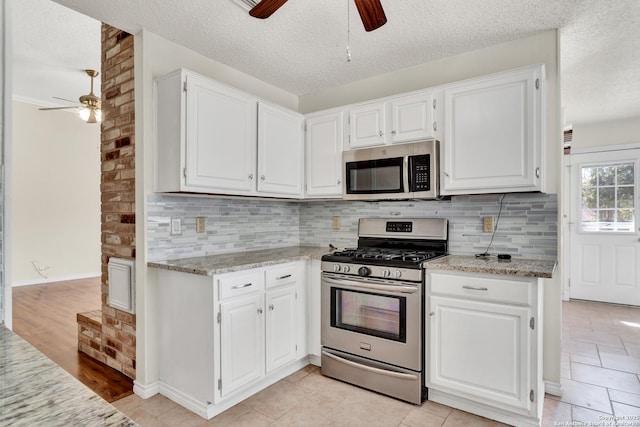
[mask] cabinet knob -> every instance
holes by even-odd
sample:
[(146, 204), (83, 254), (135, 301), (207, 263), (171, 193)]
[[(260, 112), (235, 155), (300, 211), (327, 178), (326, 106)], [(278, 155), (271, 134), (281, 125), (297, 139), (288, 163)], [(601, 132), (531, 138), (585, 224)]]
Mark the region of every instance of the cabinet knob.
[(249, 180), (253, 180), (253, 174), (249, 174), (248, 176)]
[(383, 136), (383, 132), (381, 129), (379, 132), (379, 136)]
[(444, 175), (447, 177), (449, 177), (449, 174), (446, 172), (444, 172)]
[(261, 175), (260, 179), (263, 181), (266, 179), (265, 175)]
[(263, 313), (263, 309), (262, 308), (258, 308), (257, 311), (258, 314), (262, 314)]
[(436, 132), (437, 130), (437, 122), (433, 122), (433, 131)]
[(394, 130), (392, 130), (391, 133), (393, 135), (395, 135), (397, 132)]
[(342, 181), (340, 180), (342, 179), (338, 179), (337, 182), (338, 185), (340, 185)]
[(538, 167), (535, 172), (536, 178), (540, 178), (540, 168)]
[(274, 305), (272, 304), (269, 305), (269, 310), (272, 311), (274, 310)]

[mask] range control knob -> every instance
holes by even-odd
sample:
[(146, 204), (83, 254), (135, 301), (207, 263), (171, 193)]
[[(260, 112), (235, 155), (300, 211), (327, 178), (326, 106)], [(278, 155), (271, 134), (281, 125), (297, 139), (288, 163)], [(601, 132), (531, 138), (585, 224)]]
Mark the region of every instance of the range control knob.
[(341, 266), (338, 264), (334, 264), (333, 267), (333, 271), (336, 272), (340, 272), (341, 270)]
[(394, 278), (399, 279), (401, 277), (402, 273), (400, 270), (395, 270), (394, 274), (393, 275)]
[(348, 273), (350, 271), (350, 267), (348, 265), (344, 265), (342, 268), (342, 272), (344, 273)]
[(367, 267), (363, 266), (358, 269), (358, 274), (361, 276), (368, 276), (371, 274), (371, 270)]
[(390, 277), (391, 273), (392, 272), (388, 269), (383, 269), (382, 271), (382, 275), (385, 279), (386, 278)]

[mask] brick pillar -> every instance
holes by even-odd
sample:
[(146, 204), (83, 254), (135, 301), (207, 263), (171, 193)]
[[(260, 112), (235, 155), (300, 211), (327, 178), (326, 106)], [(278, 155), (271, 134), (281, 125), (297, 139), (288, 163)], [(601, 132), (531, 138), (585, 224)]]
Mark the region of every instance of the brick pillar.
[(130, 377), (135, 379), (136, 335), (136, 319), (134, 315), (113, 308), (108, 305), (108, 280), (107, 267), (110, 256), (127, 259), (135, 259), (135, 209), (134, 72), (134, 41), (132, 35), (103, 23), (102, 28), (102, 103), (103, 119), (101, 133), (101, 202), (102, 322), (102, 345), (108, 365)]

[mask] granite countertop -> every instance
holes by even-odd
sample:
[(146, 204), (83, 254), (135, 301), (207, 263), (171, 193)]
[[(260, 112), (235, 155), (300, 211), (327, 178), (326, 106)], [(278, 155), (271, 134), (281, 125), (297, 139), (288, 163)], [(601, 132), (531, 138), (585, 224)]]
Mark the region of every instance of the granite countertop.
[(423, 267), (428, 270), (447, 270), (495, 274), (524, 277), (552, 278), (556, 267), (556, 261), (524, 259), (513, 258), (509, 260), (500, 260), (495, 257), (479, 258), (480, 257), (461, 255), (447, 255), (447, 256), (424, 262)]
[(61, 426), (138, 426), (131, 420), (45, 356), (28, 343), (0, 323), (0, 426), (46, 426), (50, 427)]
[(319, 259), (323, 255), (331, 252), (330, 247), (302, 246), (289, 247), (211, 255), (198, 257), (151, 262), (147, 262), (149, 267), (207, 276), (262, 267), (307, 259)]

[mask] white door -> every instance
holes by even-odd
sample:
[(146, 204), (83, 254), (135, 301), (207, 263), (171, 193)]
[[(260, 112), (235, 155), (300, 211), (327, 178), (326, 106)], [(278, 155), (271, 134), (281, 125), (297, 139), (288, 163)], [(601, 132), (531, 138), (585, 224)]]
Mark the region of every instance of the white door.
[(386, 126), (385, 103), (381, 103), (368, 104), (351, 110), (349, 114), (349, 127), (350, 131), (349, 138), (349, 144), (351, 149), (385, 144)]
[(303, 153), (304, 138), (303, 129), (303, 116), (299, 114), (260, 102), (258, 109), (258, 191), (298, 196), (302, 196), (303, 166), (304, 162)]
[(532, 407), (529, 395), (531, 389), (530, 366), (530, 352), (532, 331), (529, 326), (531, 315), (529, 307), (493, 303), (435, 296), (430, 297), (430, 315), (429, 368), (429, 387), (444, 390), (451, 390), (477, 401), (528, 410)]
[(432, 92), (424, 92), (416, 95), (411, 95), (395, 99), (391, 101), (392, 121), (392, 126), (391, 135), (392, 143), (399, 143), (431, 138), (435, 138), (434, 105), (434, 97)]
[(634, 305), (640, 305), (640, 225), (638, 211), (640, 203), (640, 149), (571, 154), (571, 181), (572, 203), (570, 229), (571, 243), (570, 298)]
[(195, 187), (213, 190), (235, 190), (248, 193), (253, 189), (255, 162), (255, 140), (256, 100), (197, 75), (187, 75), (187, 93), (186, 136), (187, 140), (186, 155), (186, 183), (190, 188)]
[(263, 304), (264, 298), (262, 293), (256, 293), (250, 296), (235, 299), (221, 304), (221, 396), (224, 397), (243, 386), (248, 384), (262, 377), (264, 372), (264, 321)]
[(344, 131), (343, 126), (343, 112), (339, 112), (306, 119), (307, 128), (306, 133), (306, 175), (307, 179), (306, 196), (342, 196), (342, 160), (343, 138)]
[(266, 372), (269, 373), (278, 368), (296, 359), (296, 341), (297, 337), (296, 324), (297, 316), (296, 289), (295, 285), (282, 287), (267, 291), (266, 298), (267, 315), (266, 322)]

